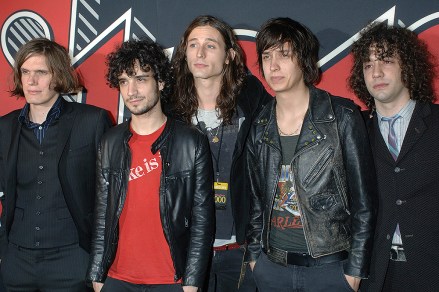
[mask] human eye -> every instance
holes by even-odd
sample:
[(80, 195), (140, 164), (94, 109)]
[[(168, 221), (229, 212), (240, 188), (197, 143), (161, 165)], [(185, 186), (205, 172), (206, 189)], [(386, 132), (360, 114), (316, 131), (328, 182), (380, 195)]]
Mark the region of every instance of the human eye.
[(268, 54), (262, 54), (262, 60), (264, 60), (265, 61), (270, 59), (270, 55)]
[(290, 51), (288, 50), (284, 50), (282, 51), (281, 52), (281, 56), (284, 58), (290, 58), (291, 54), (290, 56)]
[(136, 77), (136, 81), (139, 83), (145, 82), (147, 79), (147, 77), (143, 76), (138, 76), (140, 77)]
[(119, 86), (123, 86), (127, 84), (127, 80), (124, 79), (120, 79), (118, 82)]
[(196, 43), (192, 42), (193, 43), (189, 43), (188, 46), (190, 48), (196, 48), (197, 47)]
[(216, 47), (214, 44), (210, 43), (211, 44), (207, 44), (206, 47), (210, 49), (215, 49)]
[(37, 69), (36, 74), (40, 76), (44, 76), (49, 74), (49, 72), (45, 70), (38, 70)]
[(367, 70), (373, 67), (372, 66), (370, 63), (366, 63), (364, 64), (363, 65), (363, 70)]
[(21, 69), (21, 73), (22, 75), (26, 75), (29, 74), (29, 70), (23, 69)]

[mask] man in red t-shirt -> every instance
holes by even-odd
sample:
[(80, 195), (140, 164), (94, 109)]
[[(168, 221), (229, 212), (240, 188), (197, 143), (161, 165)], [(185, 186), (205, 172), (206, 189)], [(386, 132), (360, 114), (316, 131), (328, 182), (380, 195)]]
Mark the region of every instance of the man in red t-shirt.
[(167, 116), (162, 109), (172, 91), (172, 81), (168, 58), (157, 44), (146, 41), (127, 41), (108, 57), (108, 69), (107, 80), (109, 85), (119, 89), (125, 105), (132, 115), (130, 120), (116, 127), (101, 140), (97, 165), (97, 196), (91, 258), (88, 277), (96, 291), (126, 291), (197, 291), (204, 280), (213, 239), (214, 224), (213, 175), (208, 140), (201, 131)]

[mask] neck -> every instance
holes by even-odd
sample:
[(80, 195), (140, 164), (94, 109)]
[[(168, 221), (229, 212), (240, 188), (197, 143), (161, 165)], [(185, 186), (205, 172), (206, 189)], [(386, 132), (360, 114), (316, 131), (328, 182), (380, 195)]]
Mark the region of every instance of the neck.
[(29, 104), (29, 120), (33, 122), (33, 123), (42, 124), (46, 120), (48, 112), (49, 112), (55, 102), (56, 102), (57, 98), (55, 99), (54, 99), (52, 103), (48, 104), (40, 105), (33, 104)]
[(276, 95), (276, 109), (278, 117), (289, 117), (291, 118), (299, 116), (304, 116), (308, 108), (310, 96), (308, 87), (306, 87), (302, 90), (293, 93), (287, 94), (282, 94)]
[(151, 113), (151, 111), (145, 114), (141, 115), (132, 115), (130, 124), (132, 129), (139, 135), (148, 135), (153, 133), (156, 131), (166, 122), (167, 118), (165, 114), (161, 110)]
[(219, 96), (221, 85), (221, 79), (204, 79), (196, 78), (195, 81), (195, 85), (197, 92), (198, 100), (198, 104), (199, 108), (206, 110), (212, 110), (216, 108), (217, 102), (217, 97)]
[(410, 98), (405, 98), (407, 99), (403, 99), (390, 103), (380, 103), (376, 102), (376, 109), (379, 114), (385, 117), (391, 117), (395, 115), (401, 111), (407, 104), (409, 102)]
[(277, 124), (279, 131), (280, 135), (285, 136), (299, 135), (303, 122), (303, 121), (309, 105), (309, 90), (307, 87), (305, 92), (298, 92), (293, 96), (279, 95), (281, 96), (276, 95), (276, 114)]

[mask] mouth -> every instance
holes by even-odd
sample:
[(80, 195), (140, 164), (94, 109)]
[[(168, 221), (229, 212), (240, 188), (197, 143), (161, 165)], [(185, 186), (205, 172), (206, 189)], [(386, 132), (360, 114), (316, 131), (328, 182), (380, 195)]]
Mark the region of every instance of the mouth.
[(271, 78), (270, 76), (270, 80), (273, 82), (271, 83), (277, 83), (281, 82), (284, 77), (280, 76), (273, 76)]
[(377, 84), (376, 84), (372, 87), (377, 90), (378, 90), (386, 88), (388, 85), (387, 83), (379, 83)]
[(27, 93), (31, 95), (35, 95), (40, 93), (42, 91), (34, 90), (28, 90)]
[(207, 67), (207, 65), (202, 63), (196, 63), (192, 65), (196, 68), (197, 68), (201, 69)]

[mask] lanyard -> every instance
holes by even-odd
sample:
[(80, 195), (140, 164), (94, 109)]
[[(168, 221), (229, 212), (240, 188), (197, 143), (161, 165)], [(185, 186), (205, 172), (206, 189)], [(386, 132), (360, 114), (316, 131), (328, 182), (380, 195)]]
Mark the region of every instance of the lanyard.
[[(215, 163), (216, 171), (216, 182), (219, 182), (220, 171), (219, 170), (219, 164), (222, 146), (224, 130), (223, 122), (218, 127), (222, 128), (221, 129), (221, 134), (219, 138), (219, 142), (217, 156), (212, 152), (212, 157)], [(197, 122), (197, 127), (201, 130), (207, 135), (208, 133), (206, 132), (208, 132), (205, 126), (205, 130), (201, 128), (199, 120), (197, 115), (195, 115)]]

